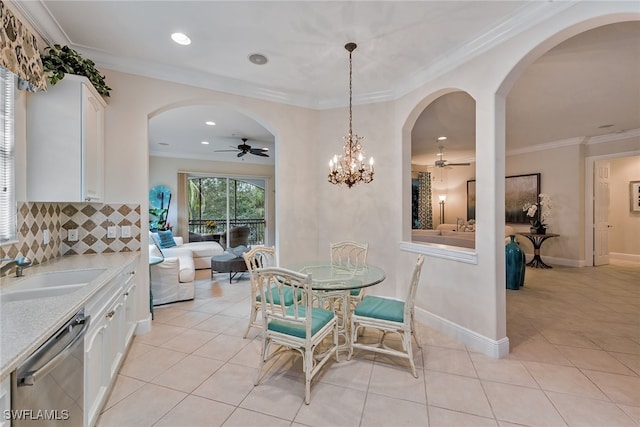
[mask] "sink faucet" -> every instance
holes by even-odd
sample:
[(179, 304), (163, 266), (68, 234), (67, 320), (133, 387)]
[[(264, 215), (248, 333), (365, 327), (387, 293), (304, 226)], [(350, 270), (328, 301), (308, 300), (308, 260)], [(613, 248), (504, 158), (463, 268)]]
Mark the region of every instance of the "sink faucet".
[(9, 261), (4, 266), (0, 267), (0, 277), (4, 276), (6, 272), (15, 266), (16, 268), (16, 277), (23, 277), (23, 269), (31, 265), (31, 259), (24, 257), (18, 257), (14, 259), (10, 258), (4, 258), (0, 259), (0, 261)]

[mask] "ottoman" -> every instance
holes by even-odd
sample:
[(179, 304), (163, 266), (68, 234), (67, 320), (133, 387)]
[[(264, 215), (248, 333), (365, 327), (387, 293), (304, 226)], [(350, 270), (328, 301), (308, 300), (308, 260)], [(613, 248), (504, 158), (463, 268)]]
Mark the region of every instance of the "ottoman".
[(248, 271), (244, 258), (240, 255), (239, 257), (229, 253), (224, 254), (211, 257), (211, 274), (213, 279), (214, 272), (223, 273), (229, 273), (229, 284), (238, 272), (239, 273)]

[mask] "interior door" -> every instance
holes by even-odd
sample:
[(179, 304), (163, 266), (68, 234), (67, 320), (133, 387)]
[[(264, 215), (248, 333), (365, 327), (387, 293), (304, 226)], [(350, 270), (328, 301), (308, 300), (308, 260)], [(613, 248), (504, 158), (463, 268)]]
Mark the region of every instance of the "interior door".
[(609, 218), (610, 190), (610, 163), (600, 161), (595, 163), (595, 178), (594, 217), (594, 266), (609, 264), (609, 227), (610, 229)]

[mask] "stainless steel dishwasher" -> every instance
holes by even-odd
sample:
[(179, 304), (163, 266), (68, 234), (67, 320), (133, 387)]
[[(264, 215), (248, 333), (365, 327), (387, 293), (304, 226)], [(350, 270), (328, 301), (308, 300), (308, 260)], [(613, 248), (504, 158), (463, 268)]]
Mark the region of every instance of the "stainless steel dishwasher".
[(90, 316), (85, 316), (83, 308), (40, 347), (20, 366), (12, 374), (11, 381), (12, 387), (11, 396), (12, 427), (35, 426), (82, 426), (83, 420), (84, 356), (84, 335), (90, 323)]

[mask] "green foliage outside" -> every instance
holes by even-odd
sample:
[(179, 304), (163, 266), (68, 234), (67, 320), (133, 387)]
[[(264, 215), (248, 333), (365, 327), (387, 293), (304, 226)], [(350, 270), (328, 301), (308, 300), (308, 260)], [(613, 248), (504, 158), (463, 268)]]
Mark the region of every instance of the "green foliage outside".
[[(204, 178), (189, 178), (189, 220), (218, 220), (218, 227), (223, 226), (227, 215), (227, 178), (219, 178), (208, 177)], [(239, 180), (229, 179), (229, 219), (233, 221), (245, 219), (263, 219), (265, 215), (265, 190), (250, 183)]]

